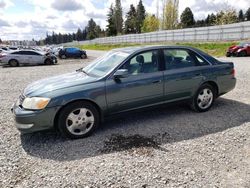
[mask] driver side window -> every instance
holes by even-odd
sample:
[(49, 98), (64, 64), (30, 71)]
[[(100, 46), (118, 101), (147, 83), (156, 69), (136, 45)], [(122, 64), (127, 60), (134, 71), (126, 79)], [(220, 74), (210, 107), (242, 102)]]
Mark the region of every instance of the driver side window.
[(141, 73), (150, 73), (158, 71), (158, 51), (156, 50), (152, 50), (154, 51), (149, 51), (138, 54), (126, 62), (121, 68), (122, 69), (127, 69), (129, 74), (132, 75), (137, 75)]

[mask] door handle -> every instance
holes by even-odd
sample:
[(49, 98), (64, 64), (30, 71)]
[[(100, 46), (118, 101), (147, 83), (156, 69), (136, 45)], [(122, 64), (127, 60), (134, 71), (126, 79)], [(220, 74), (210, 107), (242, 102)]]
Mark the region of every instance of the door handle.
[(152, 82), (153, 84), (160, 83), (161, 83), (162, 80), (156, 80)]

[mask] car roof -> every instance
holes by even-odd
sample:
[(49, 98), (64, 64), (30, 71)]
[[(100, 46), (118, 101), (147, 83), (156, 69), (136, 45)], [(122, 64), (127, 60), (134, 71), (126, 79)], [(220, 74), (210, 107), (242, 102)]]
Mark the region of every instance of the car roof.
[(195, 51), (199, 53), (201, 51), (199, 50), (198, 49), (187, 46), (176, 46), (160, 45), (151, 45), (149, 46), (137, 46), (121, 48), (114, 49), (111, 51), (119, 51), (131, 54), (132, 53), (142, 51), (158, 49), (166, 49), (164, 48), (173, 49), (184, 49), (191, 50)]

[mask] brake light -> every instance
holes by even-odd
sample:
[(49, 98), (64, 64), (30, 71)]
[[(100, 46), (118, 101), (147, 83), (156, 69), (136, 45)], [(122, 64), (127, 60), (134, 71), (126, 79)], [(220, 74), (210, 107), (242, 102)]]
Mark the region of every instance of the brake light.
[(231, 72), (231, 74), (234, 78), (236, 74), (236, 73), (235, 69), (233, 68)]

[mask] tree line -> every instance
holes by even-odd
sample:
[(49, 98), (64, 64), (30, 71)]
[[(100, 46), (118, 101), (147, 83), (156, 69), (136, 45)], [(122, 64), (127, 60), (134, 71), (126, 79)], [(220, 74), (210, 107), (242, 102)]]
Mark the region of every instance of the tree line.
[(208, 14), (206, 18), (204, 19), (195, 20), (192, 10), (188, 6), (179, 16), (178, 12), (179, 6), (179, 0), (163, 0), (162, 13), (160, 17), (158, 12), (157, 15), (147, 13), (143, 4), (142, 0), (139, 0), (138, 4), (135, 7), (132, 3), (129, 9), (125, 16), (125, 21), (123, 18), (123, 10), (121, 4), (121, 0), (116, 0), (114, 5), (112, 4), (110, 5), (109, 10), (107, 14), (107, 24), (106, 29), (101, 29), (101, 27), (95, 22), (93, 18), (89, 19), (87, 26), (83, 29), (78, 28), (78, 30), (74, 33), (63, 34), (57, 33), (52, 32), (51, 36), (48, 32), (44, 40), (39, 41), (39, 44), (57, 44), (69, 42), (76, 41), (90, 40), (96, 38), (110, 36), (115, 36), (125, 34), (142, 33), (163, 30), (186, 28), (199, 27), (228, 24), (240, 22), (245, 21), (250, 21), (250, 8), (244, 13), (242, 9), (237, 13), (235, 9), (231, 8), (227, 10), (222, 10), (216, 13)]

